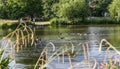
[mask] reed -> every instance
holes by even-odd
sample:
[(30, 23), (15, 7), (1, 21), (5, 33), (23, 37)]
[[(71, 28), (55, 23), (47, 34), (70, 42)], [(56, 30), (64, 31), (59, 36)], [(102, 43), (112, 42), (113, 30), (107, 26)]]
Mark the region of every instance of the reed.
[[(85, 67), (88, 67), (86, 68), (93, 69), (97, 69), (95, 68), (102, 69), (119, 69), (120, 67), (120, 61), (119, 61), (120, 59), (114, 56), (119, 55), (120, 55), (120, 52), (109, 42), (105, 39), (103, 39), (100, 41), (99, 48), (99, 53), (103, 52), (102, 51), (103, 42), (104, 43), (106, 43), (108, 47), (107, 48), (105, 51), (106, 51), (105, 58), (104, 56), (104, 61), (102, 62), (97, 62), (96, 58), (92, 57), (90, 57), (91, 54), (89, 52), (89, 47), (88, 43), (84, 42), (86, 43), (80, 43), (76, 46), (71, 42), (69, 42), (63, 46), (62, 46), (58, 49), (56, 49), (56, 46), (51, 42), (47, 43), (42, 52), (41, 52), (37, 62), (36, 63), (34, 67), (34, 69), (43, 69), (47, 67), (51, 68), (53, 67), (49, 65), (54, 59), (58, 58), (58, 63), (60, 63), (61, 62), (60, 60), (62, 55), (62, 61), (63, 65), (65, 62), (65, 56), (67, 56), (69, 61), (69, 65), (68, 69), (75, 69), (75, 68), (80, 66), (84, 64), (85, 65), (89, 65)], [(14, 48), (16, 48), (17, 52), (21, 49), (22, 49), (24, 45), (26, 48), (28, 44), (29, 44), (33, 45), (34, 41), (34, 34), (33, 30), (24, 23), (20, 23), (16, 29), (12, 32), (10, 33), (2, 39), (4, 42), (4, 49), (1, 50), (4, 50), (9, 46), (9, 45), (13, 47)], [(84, 55), (84, 60), (79, 62), (75, 64), (73, 64), (72, 59), (74, 59), (74, 58), (81, 50), (80, 48), (78, 51), (74, 51), (76, 50), (74, 49), (79, 47), (81, 47)], [(3, 51), (2, 55), (0, 57), (0, 63), (4, 62), (3, 61), (3, 57), (5, 53), (4, 51)], [(51, 46), (52, 50), (52, 53), (54, 54), (49, 54), (49, 50), (48, 47)], [(111, 50), (111, 49), (115, 51), (116, 52), (112, 54), (109, 50)], [(113, 61), (113, 57), (115, 57), (114, 60)], [(90, 61), (94, 60), (93, 61), (93, 62)]]
[(12, 32), (8, 34), (8, 35), (4, 37), (4, 39), (8, 39), (13, 40), (14, 37), (16, 38), (14, 40), (16, 40), (12, 42), (13, 46), (17, 49), (18, 52), (21, 45), (24, 46), (28, 46), (26, 45), (30, 43), (31, 40), (31, 45), (33, 45), (34, 41), (34, 34), (33, 30), (24, 23), (20, 23), (16, 29)]
[[(47, 46), (49, 46), (49, 44), (51, 45), (53, 50), (53, 54), (48, 58), (47, 58), (46, 62), (43, 67), (39, 67), (40, 69), (44, 69), (46, 66), (47, 68), (47, 66), (50, 62), (56, 58), (58, 58), (58, 64), (60, 61), (60, 56), (62, 55), (63, 56), (62, 61), (64, 64), (64, 57), (67, 52), (67, 56), (69, 53), (70, 59), (71, 57), (69, 51), (73, 50), (73, 51), (75, 50), (71, 48), (74, 48), (72, 46), (74, 46), (71, 42), (72, 47), (71, 45), (71, 47), (64, 49), (64, 47), (62, 47), (57, 50), (55, 49), (55, 45), (51, 42), (50, 41), (47, 45), (46, 43), (46, 47), (45, 47), (40, 55), (40, 56), (34, 68), (35, 69), (37, 69), (37, 66), (39, 66), (39, 62), (41, 62), (40, 59), (42, 55), (46, 52), (45, 50), (47, 49), (48, 51)], [(47, 55), (44, 56), (47, 57)], [(66, 45), (65, 47), (67, 47)]]
[[(3, 37), (1, 41), (2, 41), (2, 45), (4, 46), (0, 46), (3, 48), (0, 48), (1, 50), (5, 50), (4, 51), (1, 56), (0, 59), (0, 67), (2, 65), (4, 58), (5, 53), (6, 55), (5, 51), (10, 45), (11, 47), (12, 48), (10, 53), (8, 54), (12, 54), (10, 55), (12, 59), (15, 59), (15, 55), (12, 55), (16, 53), (13, 51), (16, 47), (17, 53), (21, 47), (22, 50), (22, 46), (27, 46), (27, 43), (28, 45), (31, 41), (31, 46), (34, 42), (34, 33), (32, 29), (32, 28), (29, 27), (25, 24), (27, 23), (20, 23), (15, 30), (10, 33), (4, 37)], [(6, 57), (9, 58), (9, 57), (10, 56)]]
[[(118, 54), (119, 56), (119, 51), (113, 46), (111, 46), (113, 45), (109, 43), (106, 39), (102, 39), (100, 42), (99, 47), (99, 52), (100, 54), (102, 50), (103, 42), (107, 44), (108, 44), (108, 46), (106, 50), (105, 49), (106, 53), (106, 57), (105, 55), (104, 60), (103, 62), (97, 62), (96, 58), (92, 57), (90, 57), (89, 48), (89, 47), (88, 43), (84, 42), (86, 43), (79, 43), (78, 46), (73, 46), (75, 45), (71, 42), (69, 43), (70, 45), (65, 44), (65, 46), (61, 46), (59, 49), (55, 49), (55, 45), (51, 42), (47, 44), (46, 45), (46, 46), (43, 50), (43, 51), (40, 56), (34, 68), (35, 69), (37, 69), (37, 66), (39, 66), (39, 68), (39, 69), (43, 69), (47, 67), (48, 67), (52, 68), (53, 67), (48, 64), (51, 62), (56, 58), (58, 58), (58, 63), (60, 63), (61, 55), (62, 57), (62, 62), (64, 65), (65, 61), (64, 57), (67, 56), (69, 60), (69, 65), (71, 65), (67, 68), (70, 69), (76, 69), (74, 68), (79, 67), (84, 64), (85, 65), (89, 65), (84, 67), (90, 69), (97, 69), (95, 68), (100, 69), (119, 69), (119, 64), (117, 63), (120, 63), (118, 60), (119, 60), (119, 58), (115, 58), (115, 61), (113, 61), (113, 55), (108, 51), (112, 49), (115, 51), (114, 55)], [(79, 46), (83, 48), (84, 60), (79, 62), (75, 64), (73, 64), (72, 59), (73, 59), (75, 58), (71, 56), (71, 53), (74, 53), (76, 47), (77, 48)], [(46, 53), (45, 58), (47, 59), (44, 59), (45, 63), (41, 65), (43, 66), (42, 67), (40, 66), (39, 65), (40, 64), (41, 56), (43, 56), (43, 53)], [(48, 51), (47, 46), (52, 46), (53, 54), (50, 56), (48, 56)], [(81, 51), (79, 50), (76, 55)], [(109, 61), (105, 61), (108, 60), (109, 57), (110, 58)], [(90, 61), (94, 60), (93, 61), (93, 62)]]
[[(99, 69), (119, 69), (120, 68), (119, 63), (120, 62), (116, 60), (119, 60), (120, 60), (120, 58), (114, 58), (116, 55), (120, 55), (120, 52), (110, 43), (105, 39), (102, 39), (99, 46), (99, 52), (103, 51), (102, 50), (102, 45), (104, 41), (107, 45), (108, 43), (108, 48), (106, 50), (106, 55), (105, 59), (103, 63), (101, 63), (101, 68)], [(112, 54), (108, 51), (111, 49), (115, 51), (115, 52), (116, 53)], [(107, 55), (109, 55), (108, 58), (110, 58), (108, 62), (107, 61), (106, 62), (107, 58), (106, 59)], [(112, 59), (116, 59), (114, 60)]]
[(101, 52), (102, 48), (102, 43), (105, 42), (106, 42), (107, 45), (108, 43), (108, 49), (107, 50), (111, 49), (110, 48), (114, 50), (116, 53), (120, 55), (120, 52), (110, 43), (105, 39), (102, 39), (99, 45), (99, 52)]

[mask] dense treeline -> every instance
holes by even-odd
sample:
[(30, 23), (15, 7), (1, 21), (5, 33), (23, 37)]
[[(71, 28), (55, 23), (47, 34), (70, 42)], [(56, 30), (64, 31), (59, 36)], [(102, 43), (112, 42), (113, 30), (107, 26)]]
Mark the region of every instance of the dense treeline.
[(120, 22), (120, 0), (113, 0), (111, 4), (110, 4), (108, 8), (110, 16), (118, 22)]
[[(105, 11), (106, 12), (109, 13), (110, 11), (110, 16), (115, 17), (119, 15), (117, 12), (120, 12), (118, 11), (119, 9), (119, 4), (116, 3), (119, 3), (119, 0), (89, 0), (91, 1), (87, 0), (0, 0), (0, 18), (9, 19), (20, 19), (18, 18), (28, 16), (32, 17), (36, 17), (40, 19), (38, 20), (49, 20), (53, 18), (62, 18), (67, 19), (72, 22), (81, 20), (84, 21), (86, 17), (91, 16), (95, 16), (99, 17), (104, 16)], [(117, 15), (113, 15), (115, 12), (112, 12), (113, 9), (117, 9), (115, 8), (115, 4), (118, 8), (118, 10), (116, 10), (116, 14)], [(118, 17), (117, 20), (119, 19)], [(109, 9), (108, 7), (109, 5)]]
[(96, 17), (100, 16), (98, 17), (104, 16), (104, 13), (107, 12), (108, 12), (108, 8), (107, 8), (112, 1), (113, 0), (91, 0), (90, 4), (89, 2), (90, 8), (93, 8), (92, 13), (93, 16), (98, 16)]
[(43, 16), (42, 15), (42, 3), (41, 2), (43, 1), (39, 0), (1, 0), (0, 13), (0, 18), (11, 19), (17, 19), (21, 17), (28, 16), (28, 15), (32, 17), (36, 15), (39, 17)]

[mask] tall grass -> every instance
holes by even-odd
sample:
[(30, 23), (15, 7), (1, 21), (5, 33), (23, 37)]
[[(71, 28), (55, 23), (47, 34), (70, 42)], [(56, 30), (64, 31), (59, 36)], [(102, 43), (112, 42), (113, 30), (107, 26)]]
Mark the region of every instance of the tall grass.
[[(2, 66), (3, 61), (5, 53), (6, 55), (5, 51), (10, 45), (13, 49), (12, 48), (10, 54), (12, 55), (16, 53), (13, 53), (13, 50), (16, 49), (17, 51), (18, 52), (20, 48), (24, 47), (22, 46), (27, 46), (27, 44), (31, 44), (31, 47), (33, 45), (34, 41), (34, 33), (32, 29), (25, 24), (27, 23), (20, 23), (15, 30), (7, 35), (1, 39), (2, 43), (0, 44), (2, 45), (0, 49), (3, 50), (4, 50), (0, 58), (0, 66)], [(15, 55), (11, 57), (11, 58), (15, 57)], [(8, 57), (9, 59), (9, 56)]]
[[(62, 59), (62, 62), (64, 65), (65, 61), (64, 57), (67, 56), (69, 60), (69, 65), (68, 69), (76, 69), (77, 66), (77, 68), (79, 67), (80, 69), (83, 64), (85, 69), (87, 68), (88, 69), (119, 69), (119, 65), (120, 61), (117, 60), (120, 60), (120, 58), (115, 57), (113, 61), (113, 57), (117, 56), (116, 55), (116, 54), (120, 55), (120, 52), (105, 39), (103, 39), (100, 41), (99, 48), (99, 53), (98, 53), (99, 55), (102, 51), (102, 47), (104, 43), (108, 44), (108, 46), (106, 50), (104, 51), (106, 52), (105, 57), (102, 58), (105, 59), (101, 62), (99, 62), (95, 59), (97, 58), (91, 57), (89, 56), (91, 56), (89, 52), (91, 51), (89, 51), (89, 47), (88, 43), (80, 43), (76, 46), (74, 46), (74, 45), (71, 41), (70, 44), (72, 44), (67, 46), (67, 44), (58, 49), (55, 48), (55, 46), (52, 42), (48, 43), (41, 53), (39, 58), (34, 68), (35, 69), (40, 69), (49, 68), (53, 69), (51, 68), (53, 67), (48, 64), (53, 61), (53, 60), (57, 58), (58, 59), (58, 63), (60, 63), (60, 59)], [(81, 49), (75, 53), (74, 52), (75, 52), (75, 48), (79, 47), (78, 46), (82, 48), (83, 48), (84, 60), (81, 61), (76, 63), (77, 64), (73, 64), (72, 59), (74, 59), (75, 55), (76, 57), (77, 55), (80, 51)], [(52, 53), (51, 57), (48, 51), (50, 49), (46, 48), (49, 46), (51, 45), (53, 50), (53, 55)], [(112, 54), (109, 50), (111, 50), (112, 49), (114, 51), (116, 52)], [(74, 55), (73, 57), (73, 53), (74, 53)], [(61, 57), (63, 58), (60, 58)]]

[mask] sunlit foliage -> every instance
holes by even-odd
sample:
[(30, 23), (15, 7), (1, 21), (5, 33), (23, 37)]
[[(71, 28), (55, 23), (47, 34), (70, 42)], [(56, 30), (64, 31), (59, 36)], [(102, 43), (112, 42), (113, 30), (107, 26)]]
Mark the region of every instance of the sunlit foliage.
[[(55, 4), (56, 7), (53, 8), (57, 8), (55, 9), (53, 10), (56, 11), (56, 15), (59, 17), (68, 18), (70, 20), (74, 20), (80, 18), (82, 18), (84, 21), (84, 19), (87, 15), (88, 11), (88, 6), (86, 2), (84, 1), (86, 0), (59, 0), (61, 1), (57, 4), (59, 5)], [(55, 10), (57, 9), (57, 11)], [(59, 8), (59, 9), (58, 10), (58, 8)]]
[(110, 4), (108, 9), (109, 9), (110, 16), (115, 19), (115, 20), (120, 21), (120, 0), (112, 0), (114, 1)]
[(41, 5), (41, 0), (7, 0), (4, 2), (5, 1), (1, 1), (0, 12), (0, 18), (11, 19), (17, 19), (21, 17), (28, 16), (28, 15), (31, 16), (35, 15), (40, 16), (42, 11), (41, 8), (42, 10)]

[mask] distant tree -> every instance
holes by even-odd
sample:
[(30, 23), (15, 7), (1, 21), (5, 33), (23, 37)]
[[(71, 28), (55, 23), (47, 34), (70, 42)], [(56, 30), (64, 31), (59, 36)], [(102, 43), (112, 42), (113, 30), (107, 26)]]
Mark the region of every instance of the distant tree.
[(107, 9), (108, 5), (113, 1), (111, 0), (91, 0), (89, 4), (90, 4), (90, 7), (92, 4), (94, 11), (91, 13), (95, 16), (103, 16), (104, 13), (109, 11)]
[(44, 15), (44, 18), (48, 20), (51, 18), (53, 18), (55, 16), (53, 10), (52, 12), (52, 7), (54, 4), (59, 2), (59, 0), (42, 0), (42, 3), (43, 11), (42, 11)]
[(24, 6), (24, 10), (23, 10), (25, 14), (25, 15), (29, 15), (29, 16), (33, 17), (34, 15), (40, 18), (43, 16), (42, 9), (43, 11), (42, 4), (42, 0), (22, 0), (22, 1), (25, 5)]
[(109, 6), (108, 8), (110, 16), (116, 20), (120, 22), (120, 0), (113, 0), (113, 1)]
[(17, 13), (17, 16), (16, 13), (17, 12), (21, 12), (19, 11), (23, 8), (18, 5), (21, 5), (21, 2), (17, 0), (6, 0), (5, 3), (3, 3), (0, 7), (0, 17), (3, 18), (9, 18), (7, 19), (11, 18), (11, 19), (15, 17), (16, 19), (20, 13)]
[(17, 19), (21, 17), (28, 16), (26, 15), (33, 16), (35, 14), (39, 16), (42, 15), (42, 11), (41, 0), (6, 0), (4, 4), (2, 0), (2, 4), (3, 3), (0, 7), (0, 17), (2, 18), (13, 19)]
[(73, 20), (74, 21), (76, 19), (82, 18), (83, 22), (86, 16), (87, 16), (88, 10), (88, 6), (86, 2), (84, 1), (86, 0), (62, 0), (58, 3), (60, 4), (56, 6), (58, 7), (59, 5), (59, 10), (56, 12), (57, 16), (62, 18), (66, 18), (72, 21)]

